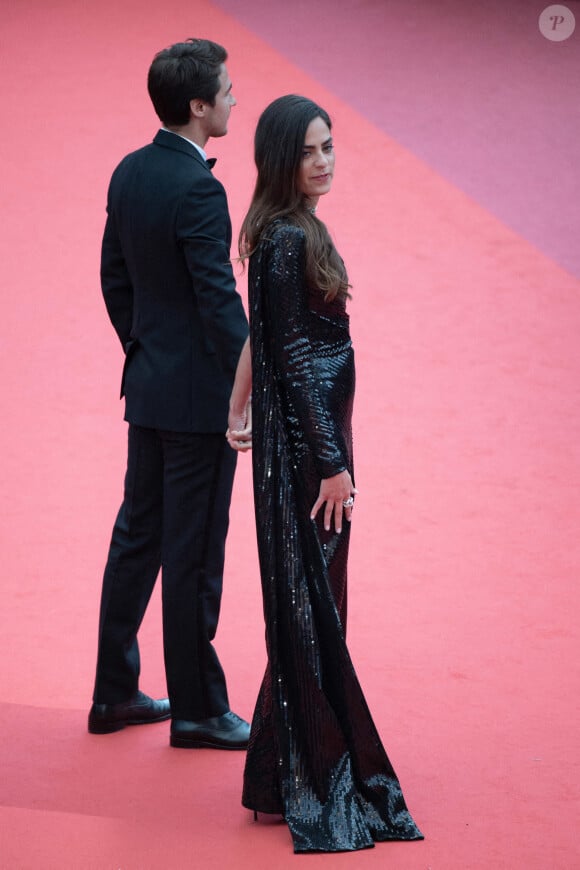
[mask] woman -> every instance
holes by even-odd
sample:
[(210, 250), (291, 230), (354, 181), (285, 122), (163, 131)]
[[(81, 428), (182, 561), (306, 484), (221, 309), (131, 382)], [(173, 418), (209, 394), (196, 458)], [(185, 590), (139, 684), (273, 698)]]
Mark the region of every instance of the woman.
[[(349, 286), (345, 269), (324, 225), (314, 215), (319, 198), (331, 189), (335, 161), (329, 115), (309, 99), (292, 95), (278, 98), (262, 113), (255, 136), (255, 157), (258, 173), (254, 195), (240, 234), (240, 257), (249, 259), (250, 339), (242, 354), (232, 396), (228, 438), (234, 449), (247, 449), (252, 441), (255, 503), (266, 628), (268, 663), (254, 714), (244, 776), (243, 805), (257, 812), (282, 814), (291, 830), (295, 852), (352, 850), (372, 846), (375, 841), (423, 839), (407, 809), (395, 774), (382, 746), (358, 682), (345, 644), (347, 555), (354, 498), (351, 427), (354, 386), (354, 363), (345, 304)], [(252, 388), (253, 427), (246, 406)]]

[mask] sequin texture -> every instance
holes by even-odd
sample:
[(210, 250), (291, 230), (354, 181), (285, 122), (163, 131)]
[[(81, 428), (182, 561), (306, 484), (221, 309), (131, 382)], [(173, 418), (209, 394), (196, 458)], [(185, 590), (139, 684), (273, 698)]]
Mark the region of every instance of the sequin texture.
[(408, 811), (397, 778), (382, 745), (351, 662), (345, 640), (347, 559), (351, 524), (344, 522), (341, 534), (324, 531), (321, 513), (314, 522), (308, 518), (322, 479), (348, 469), (353, 474), (351, 423), (355, 378), (348, 317), (342, 300), (326, 303), (321, 295), (304, 287), (304, 232), (290, 223), (276, 222), (250, 259), (249, 280), (253, 389), (253, 469), (259, 557), (262, 582), (268, 663), (254, 713), (244, 775), (243, 804), (262, 813), (282, 813), (291, 832), (295, 852), (356, 850), (372, 846), (376, 841), (423, 839)]

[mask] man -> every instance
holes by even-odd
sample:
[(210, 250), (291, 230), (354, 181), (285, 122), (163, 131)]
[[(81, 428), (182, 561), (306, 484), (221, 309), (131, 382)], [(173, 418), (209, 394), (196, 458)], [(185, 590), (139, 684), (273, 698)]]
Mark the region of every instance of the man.
[[(225, 541), (236, 456), (225, 440), (229, 397), (240, 352), (248, 333), (247, 320), (235, 286), (230, 260), (231, 227), (224, 187), (213, 177), (203, 149), (210, 137), (226, 136), (230, 110), (235, 104), (222, 46), (195, 38), (158, 52), (148, 72), (148, 91), (163, 126), (151, 144), (127, 156), (116, 169), (110, 182), (101, 263), (101, 283), (107, 310), (126, 354), (120, 395), (125, 396), (129, 433), (124, 498), (114, 527), (102, 588), (96, 683), (88, 724), (90, 733), (106, 734), (133, 725), (172, 719), (170, 744), (179, 747), (246, 748), (250, 725), (230, 711), (224, 674), (212, 643), (216, 631), (221, 596)], [(138, 689), (140, 667), (137, 634), (160, 567), (162, 571), (163, 639), (169, 699), (153, 700)]]

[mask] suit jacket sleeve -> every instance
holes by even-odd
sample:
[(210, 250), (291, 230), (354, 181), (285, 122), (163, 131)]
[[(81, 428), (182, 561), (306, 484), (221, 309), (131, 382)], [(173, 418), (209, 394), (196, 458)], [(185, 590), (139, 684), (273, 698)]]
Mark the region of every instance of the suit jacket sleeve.
[(183, 250), (207, 339), (217, 354), (223, 369), (230, 375), (234, 375), (242, 346), (248, 334), (247, 320), (240, 297), (236, 290), (230, 257), (231, 227), (225, 191), (221, 183), (208, 173), (206, 177), (201, 178), (182, 201), (177, 220), (178, 241)]
[(133, 289), (121, 247), (112, 212), (109, 208), (103, 237), (101, 253), (101, 285), (104, 298), (109, 317), (125, 351), (130, 340), (133, 314)]

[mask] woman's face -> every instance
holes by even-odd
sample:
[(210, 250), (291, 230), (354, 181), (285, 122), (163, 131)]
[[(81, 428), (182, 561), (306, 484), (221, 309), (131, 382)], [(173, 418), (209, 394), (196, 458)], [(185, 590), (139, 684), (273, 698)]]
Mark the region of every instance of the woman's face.
[(312, 206), (316, 205), (320, 196), (329, 192), (331, 187), (334, 169), (335, 158), (331, 133), (328, 126), (320, 116), (311, 121), (307, 129), (304, 143), (302, 160), (297, 177), (297, 188)]

